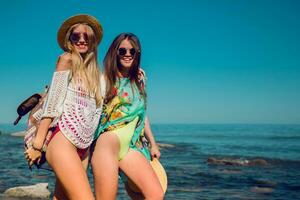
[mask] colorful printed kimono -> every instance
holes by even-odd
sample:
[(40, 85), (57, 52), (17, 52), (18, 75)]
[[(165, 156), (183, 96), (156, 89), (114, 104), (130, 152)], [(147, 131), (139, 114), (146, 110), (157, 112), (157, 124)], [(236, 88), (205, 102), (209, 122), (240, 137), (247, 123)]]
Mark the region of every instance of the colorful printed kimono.
[[(131, 141), (129, 145), (130, 148), (140, 151), (149, 161), (150, 159), (150, 154), (147, 148), (144, 148), (141, 141), (141, 136), (142, 138), (144, 134), (145, 112), (145, 102), (144, 98), (140, 93), (135, 83), (131, 84), (129, 78), (119, 78), (116, 82), (113, 92), (115, 94), (114, 98), (107, 103), (103, 105), (103, 110), (101, 116), (100, 122), (97, 130), (95, 133), (95, 139), (97, 139), (101, 133), (108, 131), (117, 131), (121, 129), (135, 120), (138, 119), (134, 129), (134, 133), (130, 135), (132, 135)], [(142, 86), (145, 86), (143, 78)]]

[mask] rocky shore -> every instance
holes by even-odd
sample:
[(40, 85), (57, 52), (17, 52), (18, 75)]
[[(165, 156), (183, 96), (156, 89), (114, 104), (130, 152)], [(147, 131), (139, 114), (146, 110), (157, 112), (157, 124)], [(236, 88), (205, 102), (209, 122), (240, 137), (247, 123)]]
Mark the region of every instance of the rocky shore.
[(10, 188), (6, 190), (3, 194), (0, 195), (1, 199), (10, 200), (16, 199), (20, 199), (21, 198), (22, 200), (27, 199), (49, 199), (50, 197), (50, 192), (48, 189), (48, 183), (39, 183), (35, 185), (26, 186), (22, 186)]

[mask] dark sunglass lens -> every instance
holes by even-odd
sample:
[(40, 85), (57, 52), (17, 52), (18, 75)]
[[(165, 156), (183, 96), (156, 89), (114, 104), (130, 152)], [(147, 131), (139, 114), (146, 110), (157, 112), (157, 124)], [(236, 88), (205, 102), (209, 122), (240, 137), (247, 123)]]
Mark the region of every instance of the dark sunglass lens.
[(128, 51), (124, 48), (119, 48), (119, 55), (122, 56), (126, 55), (126, 51)]
[(70, 41), (74, 43), (78, 42), (80, 39), (80, 34), (78, 33), (72, 33), (70, 36)]
[(85, 33), (83, 35), (85, 41), (87, 42), (88, 40), (88, 35), (89, 34)]
[(130, 53), (133, 57), (134, 56), (136, 52), (137, 51), (133, 48), (130, 49)]

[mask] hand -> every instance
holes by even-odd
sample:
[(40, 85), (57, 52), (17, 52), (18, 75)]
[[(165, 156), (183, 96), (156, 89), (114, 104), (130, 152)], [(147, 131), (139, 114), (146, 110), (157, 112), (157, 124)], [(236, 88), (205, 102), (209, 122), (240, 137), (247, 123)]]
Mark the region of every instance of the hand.
[(36, 162), (38, 164), (40, 163), (42, 156), (42, 155), (41, 151), (37, 150), (36, 150), (31, 147), (32, 148), (27, 149), (24, 153), (25, 157), (28, 162), (30, 167)]
[(155, 144), (156, 145), (151, 145), (151, 147), (150, 152), (152, 160), (154, 158), (155, 158), (159, 159), (161, 155), (161, 154), (157, 145)]

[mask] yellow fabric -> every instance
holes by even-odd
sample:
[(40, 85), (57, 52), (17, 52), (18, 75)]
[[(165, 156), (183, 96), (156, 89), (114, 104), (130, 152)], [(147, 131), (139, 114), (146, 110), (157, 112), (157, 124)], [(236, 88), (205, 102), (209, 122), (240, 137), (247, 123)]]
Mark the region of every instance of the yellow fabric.
[(119, 140), (120, 146), (119, 154), (118, 156), (119, 160), (122, 160), (124, 158), (128, 151), (130, 146), (130, 143), (134, 134), (135, 129), (139, 118), (137, 116), (135, 119), (123, 127), (115, 130), (111, 133), (115, 133), (117, 136)]

